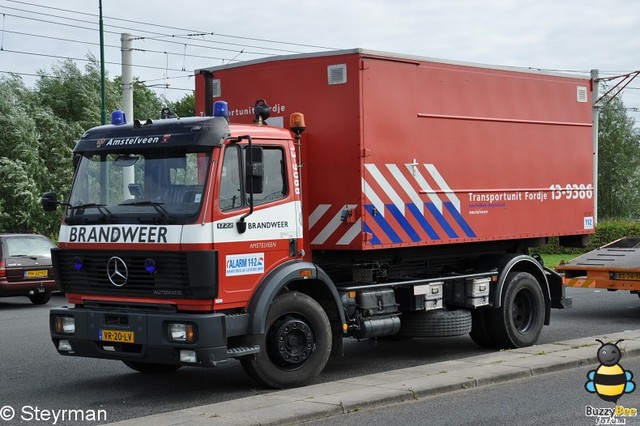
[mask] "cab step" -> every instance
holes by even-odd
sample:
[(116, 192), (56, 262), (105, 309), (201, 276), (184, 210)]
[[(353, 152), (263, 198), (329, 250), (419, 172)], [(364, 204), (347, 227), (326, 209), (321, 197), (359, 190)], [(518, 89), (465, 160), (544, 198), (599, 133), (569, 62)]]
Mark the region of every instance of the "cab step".
[(227, 348), (227, 356), (230, 358), (236, 358), (248, 355), (255, 354), (260, 352), (260, 345), (254, 345), (252, 346), (243, 346), (239, 347)]

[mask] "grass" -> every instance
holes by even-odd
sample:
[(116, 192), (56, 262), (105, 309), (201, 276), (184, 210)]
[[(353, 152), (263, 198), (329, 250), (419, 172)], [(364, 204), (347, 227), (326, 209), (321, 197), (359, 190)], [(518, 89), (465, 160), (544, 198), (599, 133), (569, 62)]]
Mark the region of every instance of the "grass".
[(561, 261), (569, 261), (580, 255), (574, 254), (541, 254), (544, 261), (545, 266), (547, 266), (553, 269), (561, 263)]

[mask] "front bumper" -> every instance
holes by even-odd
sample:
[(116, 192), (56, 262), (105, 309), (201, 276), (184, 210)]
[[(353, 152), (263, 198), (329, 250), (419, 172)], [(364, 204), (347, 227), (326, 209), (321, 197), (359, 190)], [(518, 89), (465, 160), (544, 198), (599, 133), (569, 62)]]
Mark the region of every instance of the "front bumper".
[[(230, 358), (226, 339), (232, 335), (243, 335), (248, 325), (248, 315), (234, 315), (230, 316), (220, 313), (195, 314), (172, 312), (158, 312), (77, 308), (60, 307), (50, 310), (50, 329), (52, 339), (60, 354), (65, 355), (163, 364), (211, 367)], [(186, 323), (195, 325), (197, 332), (197, 340), (192, 343), (178, 343), (168, 340), (167, 323)], [(133, 342), (127, 343), (112, 342), (102, 340), (102, 330), (110, 330), (118, 332), (132, 332), (134, 336)], [(56, 332), (56, 317), (74, 317), (76, 330), (71, 334)], [(180, 362), (180, 354), (182, 350), (194, 351), (196, 355), (196, 362)], [(61, 349), (60, 340), (67, 341), (69, 350)]]

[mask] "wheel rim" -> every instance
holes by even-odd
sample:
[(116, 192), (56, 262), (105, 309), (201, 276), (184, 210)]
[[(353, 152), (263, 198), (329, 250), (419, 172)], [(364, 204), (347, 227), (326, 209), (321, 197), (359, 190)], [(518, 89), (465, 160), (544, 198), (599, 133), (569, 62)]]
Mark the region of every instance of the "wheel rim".
[(512, 320), (515, 327), (519, 332), (524, 333), (528, 332), (532, 327), (535, 322), (537, 312), (533, 302), (533, 295), (527, 290), (523, 290), (518, 292), (514, 299), (512, 307)]
[(313, 330), (304, 319), (290, 315), (286, 315), (278, 319), (272, 326), (268, 334), (268, 352), (274, 363), (285, 369), (296, 369), (303, 365), (309, 358), (315, 347)]

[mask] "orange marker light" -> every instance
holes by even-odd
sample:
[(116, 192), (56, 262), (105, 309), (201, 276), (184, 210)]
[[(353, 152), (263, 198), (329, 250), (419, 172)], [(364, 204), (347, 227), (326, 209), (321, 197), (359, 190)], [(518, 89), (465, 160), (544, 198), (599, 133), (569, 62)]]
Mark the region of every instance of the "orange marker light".
[(298, 135), (302, 133), (305, 129), (304, 115), (301, 113), (295, 112), (290, 115), (290, 125), (291, 131), (292, 131)]

